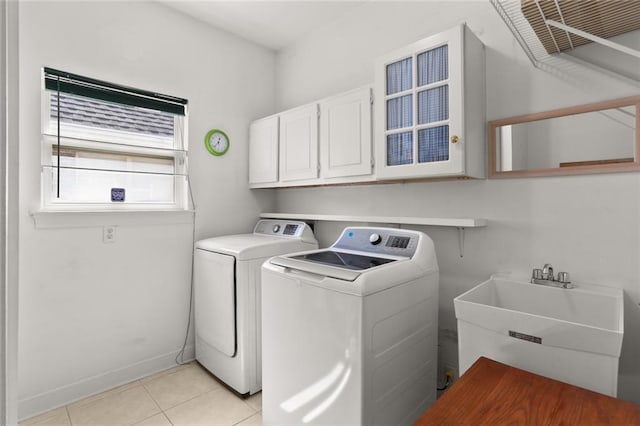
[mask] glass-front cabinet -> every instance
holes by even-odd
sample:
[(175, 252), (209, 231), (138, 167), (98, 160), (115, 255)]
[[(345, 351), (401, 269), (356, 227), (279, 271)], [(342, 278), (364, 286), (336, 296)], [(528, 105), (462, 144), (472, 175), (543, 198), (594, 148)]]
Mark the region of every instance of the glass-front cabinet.
[[(255, 188), (342, 184), (403, 179), (472, 177), (484, 178), (486, 173), (485, 114), (485, 69), (484, 46), (466, 25), (462, 24), (389, 53), (375, 61), (375, 78), (373, 99), (370, 86), (355, 89), (251, 123), (249, 163), (249, 186)], [(374, 114), (372, 126), (372, 103)]]
[(376, 63), (376, 177), (381, 180), (399, 178), (462, 176), (482, 178), (485, 174), (484, 99), (484, 50), (482, 44), (464, 24), (424, 39), (379, 58)]

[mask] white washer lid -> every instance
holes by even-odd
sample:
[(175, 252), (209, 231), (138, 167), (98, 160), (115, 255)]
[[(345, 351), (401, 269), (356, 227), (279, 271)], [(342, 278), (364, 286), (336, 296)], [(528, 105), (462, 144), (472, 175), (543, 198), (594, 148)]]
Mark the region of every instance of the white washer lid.
[(296, 238), (281, 237), (252, 234), (241, 234), (237, 235), (232, 235), (216, 237), (198, 241), (195, 248), (214, 252), (226, 254), (234, 256), (239, 260), (246, 260), (274, 256), (290, 252), (309, 250), (315, 248), (316, 246)]

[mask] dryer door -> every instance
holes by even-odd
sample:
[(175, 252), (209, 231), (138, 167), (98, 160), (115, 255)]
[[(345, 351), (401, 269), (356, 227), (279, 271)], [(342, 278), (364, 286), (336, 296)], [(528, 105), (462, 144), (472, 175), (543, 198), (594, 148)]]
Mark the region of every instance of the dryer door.
[(236, 341), (235, 260), (234, 256), (227, 255), (196, 249), (194, 263), (194, 285), (195, 327), (196, 335), (210, 346), (231, 357), (235, 356), (237, 347)]

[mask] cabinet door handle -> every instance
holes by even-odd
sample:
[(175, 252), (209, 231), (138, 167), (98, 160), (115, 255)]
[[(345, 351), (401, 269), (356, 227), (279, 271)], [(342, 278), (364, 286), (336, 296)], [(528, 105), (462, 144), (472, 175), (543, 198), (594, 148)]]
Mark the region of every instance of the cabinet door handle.
[(451, 143), (454, 144), (458, 142), (459, 141), (459, 137), (457, 135), (453, 135), (452, 137), (451, 135)]

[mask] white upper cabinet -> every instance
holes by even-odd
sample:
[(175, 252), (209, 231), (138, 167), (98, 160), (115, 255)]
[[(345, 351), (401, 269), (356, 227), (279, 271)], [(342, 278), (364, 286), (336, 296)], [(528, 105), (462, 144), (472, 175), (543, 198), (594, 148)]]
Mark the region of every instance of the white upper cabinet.
[(280, 165), (280, 181), (287, 182), (318, 178), (318, 105), (314, 104), (293, 109), (279, 114), (280, 120)]
[[(376, 61), (374, 97), (369, 87), (354, 90), (253, 122), (250, 133), (250, 186), (254, 188), (348, 183), (398, 179), (452, 177), (484, 178), (486, 174), (485, 111), (485, 57), (483, 44), (464, 24), (419, 41), (383, 56)], [(372, 107), (375, 111), (372, 127)]]
[(376, 103), (375, 136), (377, 168), (376, 173), (377, 179), (461, 176), (483, 178), (485, 174), (485, 86), (484, 46), (464, 24), (452, 29), (424, 39), (383, 56), (376, 61), (375, 94)]
[(254, 121), (250, 126), (249, 153), (249, 182), (251, 185), (275, 183), (278, 181), (278, 173), (279, 119), (278, 115)]
[(250, 174), (249, 184), (253, 188), (279, 187), (373, 181), (372, 108), (372, 86), (367, 86), (324, 99), (312, 104), (282, 112), (273, 116), (258, 120), (251, 124), (249, 147)]
[(372, 96), (370, 87), (364, 87), (320, 101), (320, 154), (321, 178), (335, 178), (368, 175), (372, 174), (371, 106)]

